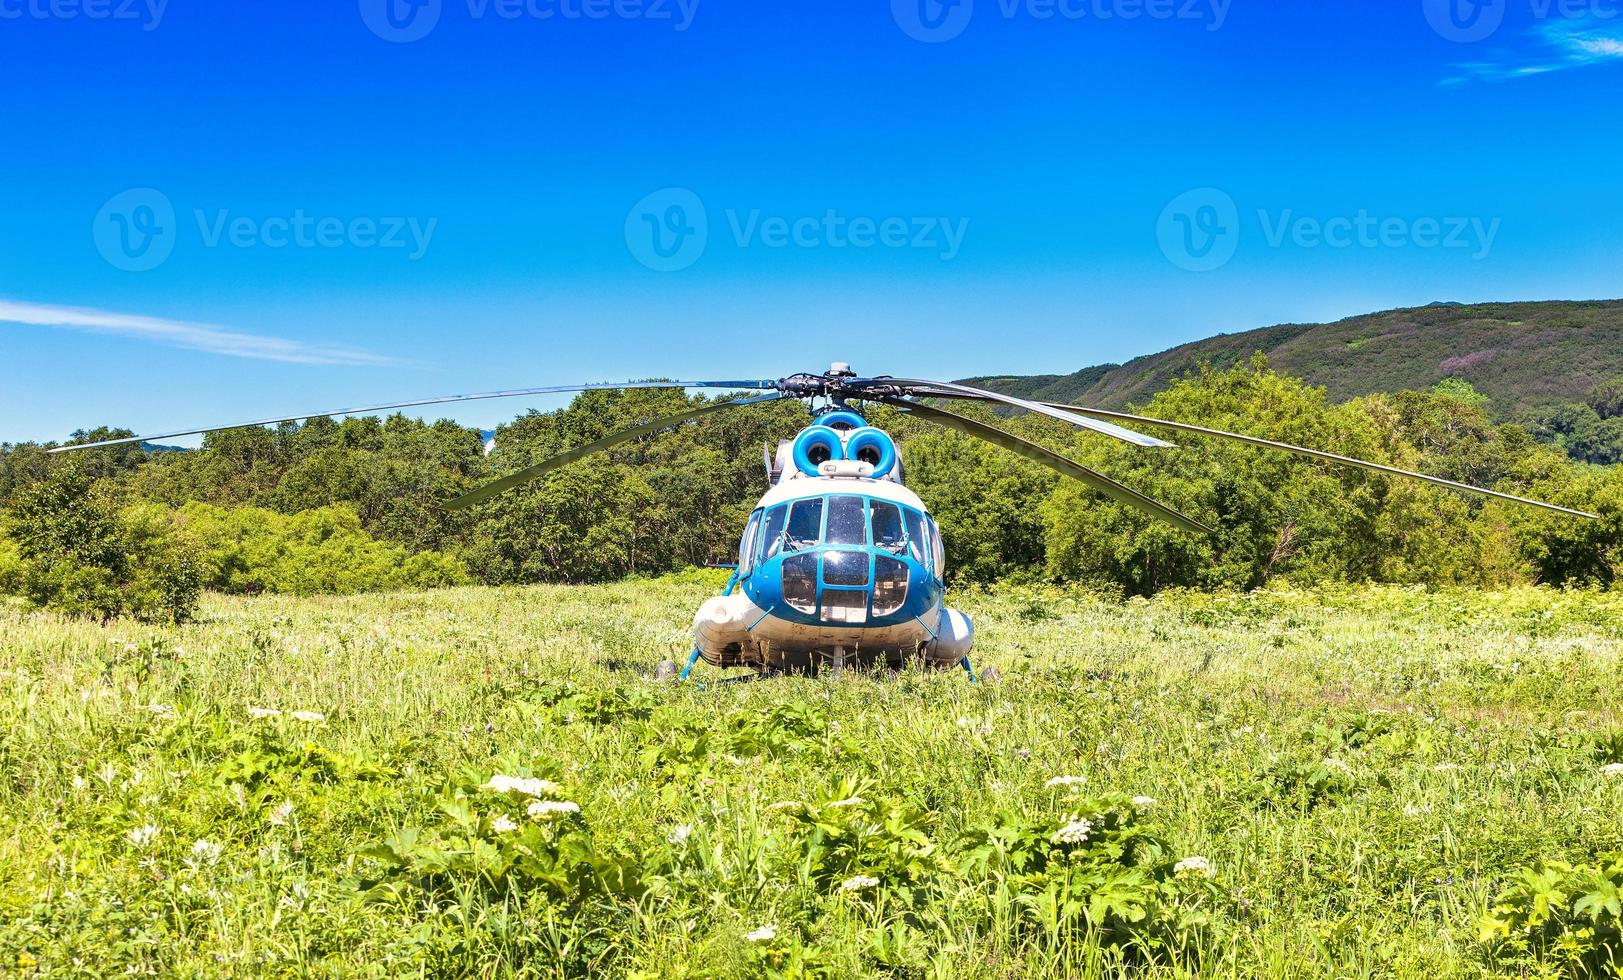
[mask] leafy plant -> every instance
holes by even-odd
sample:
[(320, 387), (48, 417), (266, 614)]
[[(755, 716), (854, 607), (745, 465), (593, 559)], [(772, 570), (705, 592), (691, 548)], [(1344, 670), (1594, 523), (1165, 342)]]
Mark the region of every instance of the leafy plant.
[(826, 894), (838, 889), (871, 888), (908, 897), (931, 876), (948, 867), (930, 834), (935, 822), (934, 814), (880, 799), (878, 784), (855, 777), (848, 777), (816, 801), (788, 805), (780, 811), (794, 830), (794, 857), (800, 878)]
[(1623, 959), (1623, 854), (1602, 856), (1595, 864), (1577, 865), (1552, 860), (1516, 870), (1494, 901), (1480, 926), (1480, 937), (1503, 963), (1551, 962), (1573, 976), (1618, 976)]
[(538, 889), (566, 908), (577, 908), (597, 897), (635, 897), (644, 891), (640, 861), (635, 855), (600, 849), (577, 803), (557, 798), (560, 789), (548, 779), (507, 776), (521, 785), (505, 786), (499, 776), (477, 786), (467, 779), (448, 787), (434, 802), (440, 820), (427, 827), (407, 827), (359, 853), (379, 863), (380, 874), (357, 883), (363, 891), (400, 897), (411, 889), (439, 896), (455, 896), (468, 887), (494, 895), (516, 895)]
[(969, 831), (960, 845), (960, 868), (966, 873), (985, 876), (1024, 913), (1023, 924), (1049, 934), (1084, 934), (1101, 946), (1129, 956), (1154, 959), (1166, 953), (1188, 950), (1203, 933), (1215, 927), (1221, 895), (1211, 879), (1211, 865), (1202, 857), (1176, 862), (1165, 842), (1151, 829), (1141, 806), (1119, 795), (1070, 799), (1067, 814), (1059, 817), (1031, 816), (1006, 809)]

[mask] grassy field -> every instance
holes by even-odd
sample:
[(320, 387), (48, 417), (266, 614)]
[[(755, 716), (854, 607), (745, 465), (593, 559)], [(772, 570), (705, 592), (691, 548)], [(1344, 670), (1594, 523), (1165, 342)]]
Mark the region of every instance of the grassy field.
[(200, 622), (177, 630), (93, 624), (0, 607), (0, 974), (162, 974), (788, 976), (1537, 976), (1610, 969), (1601, 948), (1615, 940), (1623, 842), (1623, 594), (1429, 594), (1393, 588), (1109, 603), (1056, 592), (1007, 590), (956, 597), (977, 618), (979, 663), (1001, 668), (1001, 682), (974, 688), (958, 673), (674, 686), (652, 679), (658, 660), (681, 657), (691, 611), (715, 583), (690, 578), (586, 588), (475, 589), (343, 599), (209, 599)]

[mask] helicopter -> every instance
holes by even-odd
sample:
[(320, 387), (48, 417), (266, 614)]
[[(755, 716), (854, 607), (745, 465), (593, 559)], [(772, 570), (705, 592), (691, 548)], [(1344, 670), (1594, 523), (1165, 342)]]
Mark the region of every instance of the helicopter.
[(686, 679), (701, 659), (714, 668), (749, 667), (757, 676), (898, 667), (917, 662), (943, 669), (962, 668), (973, 683), (973, 622), (968, 615), (945, 604), (947, 558), (940, 529), (923, 501), (905, 485), (904, 464), (894, 439), (852, 405), (880, 404), (995, 445), (1070, 477), (1110, 499), (1192, 534), (1213, 534), (1207, 525), (1050, 449), (940, 406), (941, 401), (969, 401), (1035, 413), (1147, 450), (1173, 449), (1175, 444), (1116, 423), (1128, 423), (1230, 440), (1587, 519), (1596, 515), (1536, 500), (1333, 453), (1185, 423), (1061, 403), (1034, 401), (960, 383), (857, 375), (847, 363), (835, 362), (825, 372), (796, 374), (778, 379), (702, 381), (642, 381), (554, 386), (447, 396), (63, 446), (50, 450), (59, 453), (333, 416), (355, 415), (445, 403), (615, 389), (715, 389), (760, 393), (711, 402), (588, 442), (439, 504), (444, 510), (463, 510), (596, 453), (710, 414), (789, 400), (807, 401), (812, 419), (797, 435), (763, 451), (768, 488), (746, 521), (727, 588), (701, 605), (692, 626), (693, 648), (679, 675), (673, 661), (662, 662), (659, 676)]

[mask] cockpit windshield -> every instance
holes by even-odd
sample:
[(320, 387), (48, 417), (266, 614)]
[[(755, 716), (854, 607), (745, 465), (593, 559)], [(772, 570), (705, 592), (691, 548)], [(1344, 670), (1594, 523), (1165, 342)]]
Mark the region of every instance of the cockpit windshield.
[(867, 541), (867, 499), (859, 496), (840, 495), (830, 497), (828, 523), (824, 543), (832, 545), (865, 545)]
[[(874, 615), (886, 615), (900, 608), (907, 593), (909, 558), (939, 579), (944, 564), (939, 530), (932, 519), (919, 511), (892, 502), (851, 494), (837, 494), (824, 497), (805, 498), (767, 508), (752, 519), (751, 526), (760, 528), (757, 536), (745, 535), (747, 554), (741, 564), (746, 570), (776, 557), (823, 547), (823, 554), (795, 558), (793, 587), (787, 581), (791, 568), (784, 566), (786, 592), (795, 593), (791, 604), (800, 609), (813, 600), (819, 585), (843, 587), (868, 586), (872, 589)], [(868, 552), (859, 550), (869, 546), (881, 553), (870, 562)]]
[(873, 543), (875, 547), (900, 555), (905, 548), (902, 517), (900, 509), (896, 504), (875, 499), (871, 504)]
[(796, 501), (791, 505), (785, 539), (785, 551), (797, 551), (817, 546), (820, 541), (824, 498), (812, 498)]
[(784, 525), (788, 509), (786, 505), (779, 505), (767, 511), (763, 523), (759, 546), (757, 563), (773, 558), (782, 551)]

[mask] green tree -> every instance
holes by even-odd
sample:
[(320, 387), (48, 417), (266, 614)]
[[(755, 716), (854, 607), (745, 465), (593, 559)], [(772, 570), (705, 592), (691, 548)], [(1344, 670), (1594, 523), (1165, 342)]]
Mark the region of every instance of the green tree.
[(31, 603), (71, 614), (109, 619), (126, 614), (142, 620), (183, 621), (195, 614), (201, 586), (196, 560), (187, 544), (168, 525), (165, 512), (148, 508), (121, 514), (108, 494), (76, 466), (65, 466), (19, 493), (6, 521), (6, 534), (15, 545), (15, 557), (6, 576)]

